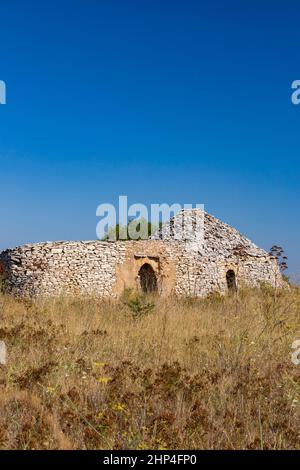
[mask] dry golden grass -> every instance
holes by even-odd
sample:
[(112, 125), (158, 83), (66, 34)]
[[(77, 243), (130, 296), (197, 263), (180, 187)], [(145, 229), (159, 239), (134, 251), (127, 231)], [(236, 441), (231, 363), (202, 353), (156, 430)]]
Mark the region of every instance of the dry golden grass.
[(261, 290), (240, 291), (239, 299), (215, 295), (203, 300), (152, 299), (156, 307), (135, 319), (131, 308), (123, 302), (103, 302), (80, 299), (63, 299), (33, 303), (18, 302), (8, 297), (0, 297), (1, 320), (0, 338), (6, 342), (8, 350), (8, 364), (0, 369), (0, 448), (5, 449), (214, 449), (277, 449), (300, 448), (300, 367), (291, 362), (291, 344), (300, 337), (300, 290), (296, 288), (276, 294), (266, 287)]

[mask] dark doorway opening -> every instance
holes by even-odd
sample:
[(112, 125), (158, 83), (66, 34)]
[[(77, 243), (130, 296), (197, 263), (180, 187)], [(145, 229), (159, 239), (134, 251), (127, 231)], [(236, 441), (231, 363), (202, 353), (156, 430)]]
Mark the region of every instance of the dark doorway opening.
[(146, 293), (152, 293), (157, 292), (157, 279), (154, 270), (150, 264), (146, 263), (140, 268), (138, 275), (139, 274), (140, 283), (142, 291)]
[(228, 290), (231, 292), (235, 292), (237, 289), (236, 276), (234, 271), (232, 270), (228, 270), (226, 274), (226, 278)]

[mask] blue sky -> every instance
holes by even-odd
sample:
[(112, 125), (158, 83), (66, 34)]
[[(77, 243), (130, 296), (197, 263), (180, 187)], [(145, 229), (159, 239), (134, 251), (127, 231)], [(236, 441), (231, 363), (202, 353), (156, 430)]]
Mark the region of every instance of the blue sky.
[(291, 82), (300, 78), (299, 46), (300, 40), (299, 3), (295, 1), (263, 0), (229, 0), (204, 2), (189, 0), (121, 0), (23, 1), (10, 0), (1, 2), (0, 55), (0, 78), (7, 84), (7, 104), (0, 107), (0, 166), (1, 170), (0, 201), (1, 232), (0, 249), (29, 242), (69, 239), (92, 239), (96, 237), (96, 206), (104, 202), (116, 203), (119, 194), (129, 195), (129, 203), (204, 203), (207, 211), (236, 227), (259, 245), (267, 249), (275, 243), (283, 246), (289, 258), (290, 272), (300, 273), (300, 253), (298, 247), (300, 235), (299, 203), (300, 149), (300, 107), (291, 104)]

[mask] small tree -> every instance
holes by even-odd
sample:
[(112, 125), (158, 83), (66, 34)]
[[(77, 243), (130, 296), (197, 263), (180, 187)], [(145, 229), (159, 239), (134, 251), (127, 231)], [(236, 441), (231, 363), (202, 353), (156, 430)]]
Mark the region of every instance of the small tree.
[[(131, 223), (131, 228), (135, 228), (136, 232), (144, 234), (149, 238), (157, 230), (161, 228), (163, 222), (159, 222), (159, 224), (153, 224), (149, 222), (144, 218), (139, 218), (141, 219), (135, 221), (129, 220), (127, 226), (122, 226), (118, 223), (115, 227), (110, 227), (107, 232), (102, 239), (105, 241), (110, 239), (112, 235), (116, 240), (120, 240), (120, 234), (126, 234), (126, 240), (132, 240), (132, 236), (131, 238), (130, 233), (129, 227)], [(139, 240), (145, 238), (141, 236), (135, 239)]]
[(136, 292), (128, 288), (124, 290), (122, 297), (123, 304), (127, 306), (130, 309), (133, 319), (137, 320), (149, 313), (155, 308), (155, 303), (145, 294)]
[(269, 253), (272, 258), (276, 259), (280, 270), (281, 274), (284, 274), (284, 271), (288, 268), (287, 261), (288, 258), (285, 255), (283, 248), (279, 246), (275, 245), (274, 244), (271, 248)]

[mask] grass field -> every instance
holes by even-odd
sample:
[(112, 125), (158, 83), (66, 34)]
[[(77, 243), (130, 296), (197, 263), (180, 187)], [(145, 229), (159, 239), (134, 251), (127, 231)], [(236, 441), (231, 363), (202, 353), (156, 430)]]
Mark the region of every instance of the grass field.
[(136, 298), (130, 292), (120, 301), (102, 302), (83, 299), (63, 299), (33, 303), (17, 301), (5, 296), (0, 297), (0, 338), (7, 344), (8, 356), (7, 365), (0, 368), (0, 448), (5, 449), (274, 449), (300, 449), (300, 367), (291, 362), (291, 344), (300, 337), (300, 289), (296, 288), (280, 292), (265, 287), (260, 290), (240, 291), (238, 298), (234, 295), (225, 297), (215, 295), (203, 300), (186, 299)]

